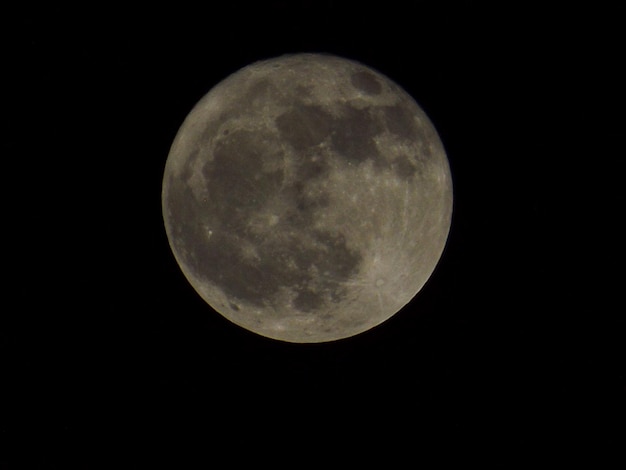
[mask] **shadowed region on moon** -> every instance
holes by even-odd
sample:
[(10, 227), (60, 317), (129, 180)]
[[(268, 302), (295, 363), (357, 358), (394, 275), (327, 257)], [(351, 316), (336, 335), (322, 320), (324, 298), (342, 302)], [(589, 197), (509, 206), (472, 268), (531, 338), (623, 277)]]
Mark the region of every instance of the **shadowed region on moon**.
[[(197, 202), (188, 207), (190, 197), (188, 186), (171, 179), (169, 187), (179, 189), (172, 192), (173, 226), (186, 227), (181, 236), (187, 238), (184, 261), (205, 281), (214, 283), (230, 296), (253, 305), (271, 305), (274, 296), (280, 288), (297, 289), (293, 307), (301, 311), (311, 311), (325, 300), (337, 300), (341, 294), (338, 283), (354, 274), (359, 264), (359, 255), (348, 250), (342, 235), (309, 229), (314, 211), (328, 206), (327, 194), (309, 195), (306, 191), (306, 185), (328, 171), (323, 162), (297, 161), (293, 181), (283, 185), (284, 173), (282, 169), (268, 171), (263, 166), (270, 160), (283, 158), (274, 146), (264, 149), (258, 147), (259, 137), (247, 131), (240, 130), (231, 133), (214, 147), (213, 160), (203, 165), (203, 174), (208, 184), (208, 207)], [(280, 222), (280, 236), (273, 235), (263, 238), (247, 229), (246, 225), (269, 199), (277, 197), (288, 202), (288, 207)], [(203, 228), (192, 230), (188, 222), (204, 220), (213, 228), (209, 237)], [(178, 207), (185, 207), (195, 213), (177, 211)], [(314, 277), (315, 273), (324, 273), (323, 277)]]
[(313, 145), (321, 143), (331, 132), (333, 125), (333, 118), (319, 106), (301, 105), (302, 106), (292, 107), (276, 118), (275, 122), (281, 137), (296, 150), (302, 150)]
[(367, 94), (374, 95), (379, 95), (382, 91), (382, 86), (376, 77), (371, 73), (364, 70), (356, 72), (351, 75), (351, 82), (353, 86)]
[(373, 139), (376, 135), (380, 134), (383, 130), (381, 123), (372, 116), (368, 108), (363, 109), (359, 109), (349, 106), (345, 106), (342, 110), (342, 117), (336, 121), (336, 127), (331, 138), (332, 145), (338, 154), (352, 162), (358, 163), (368, 159), (379, 159), (380, 157), (377, 147)]
[(216, 87), (194, 108), (179, 131), (166, 164), (163, 189), (163, 210), (166, 229), (174, 255), (190, 283), (211, 306), (239, 325), (268, 337), (296, 342), (314, 342), (334, 340), (362, 332), (386, 320), (411, 299), (427, 280), (443, 250), (450, 222), (452, 194), (447, 159), (435, 130), (417, 105), (385, 77), (357, 63), (330, 56), (296, 54), (258, 63), (239, 71)]

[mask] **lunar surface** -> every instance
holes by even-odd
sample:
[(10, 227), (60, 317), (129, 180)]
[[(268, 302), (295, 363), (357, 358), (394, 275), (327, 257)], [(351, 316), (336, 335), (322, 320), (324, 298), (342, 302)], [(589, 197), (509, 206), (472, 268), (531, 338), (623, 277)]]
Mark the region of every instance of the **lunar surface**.
[(417, 294), (431, 275), (443, 251), (450, 225), (452, 208), (452, 184), (447, 158), (441, 141), (428, 117), (408, 94), (382, 74), (359, 63), (330, 55), (296, 54), (254, 63), (226, 78), (201, 99), (186, 118), (173, 142), (164, 173), (162, 200), (165, 227), (174, 256), (188, 281), (211, 307), (235, 324), (264, 336), (284, 341), (305, 343), (337, 340), (363, 332), (392, 317)]

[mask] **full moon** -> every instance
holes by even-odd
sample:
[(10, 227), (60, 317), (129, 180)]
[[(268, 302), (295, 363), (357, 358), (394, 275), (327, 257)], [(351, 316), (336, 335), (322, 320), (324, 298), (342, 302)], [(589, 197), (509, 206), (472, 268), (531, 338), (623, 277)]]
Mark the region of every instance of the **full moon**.
[(257, 62), (239, 70), (211, 89), (190, 112), (174, 139), (165, 167), (162, 191), (164, 225), (174, 257), (190, 284), (211, 307), (235, 324), (261, 335), (286, 342), (307, 343), (332, 341), (356, 335), (384, 322), (406, 305), (424, 286), (442, 255), (450, 227), (452, 208), (452, 181), (444, 147), (432, 123), (410, 95), (384, 75), (360, 63), (330, 55), (294, 54)]

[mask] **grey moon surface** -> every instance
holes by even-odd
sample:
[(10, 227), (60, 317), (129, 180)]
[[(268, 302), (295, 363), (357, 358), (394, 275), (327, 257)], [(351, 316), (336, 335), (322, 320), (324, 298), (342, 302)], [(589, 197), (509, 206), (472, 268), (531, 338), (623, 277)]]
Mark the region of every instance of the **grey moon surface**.
[(166, 232), (176, 261), (193, 288), (210, 306), (233, 323), (265, 337), (296, 343), (328, 342), (356, 335), (384, 322), (405, 306), (425, 286), (442, 254), (450, 228), (453, 200), (451, 175), (444, 147), (432, 123), (411, 96), (384, 75), (358, 62), (324, 54), (294, 54), (254, 63), (232, 74), (209, 91), (189, 113), (175, 137), (165, 167), (162, 191), (162, 207)]

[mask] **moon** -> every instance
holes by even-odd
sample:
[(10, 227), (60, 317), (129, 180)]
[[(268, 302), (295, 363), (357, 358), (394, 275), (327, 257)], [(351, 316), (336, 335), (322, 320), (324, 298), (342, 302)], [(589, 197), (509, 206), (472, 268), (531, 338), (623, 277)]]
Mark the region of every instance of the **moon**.
[(285, 342), (310, 343), (333, 341), (359, 334), (391, 318), (421, 290), (441, 257), (449, 233), (453, 203), (451, 174), (444, 147), (432, 123), (411, 96), (384, 75), (358, 62), (326, 54), (294, 54), (257, 62), (232, 74), (209, 91), (189, 113), (175, 137), (165, 167), (162, 189), (163, 220), (172, 252), (189, 283), (210, 306), (233, 323), (258, 334)]

